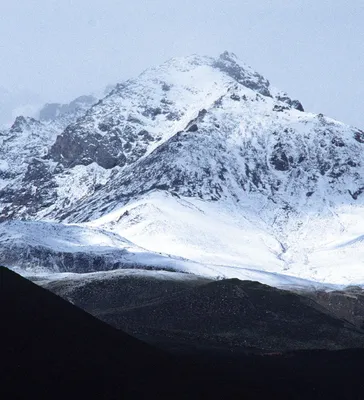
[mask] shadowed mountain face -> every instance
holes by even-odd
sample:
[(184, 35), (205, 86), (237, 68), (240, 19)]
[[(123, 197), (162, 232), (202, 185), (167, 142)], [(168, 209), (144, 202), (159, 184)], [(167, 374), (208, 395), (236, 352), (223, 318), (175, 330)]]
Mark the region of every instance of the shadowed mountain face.
[(344, 319), (362, 329), (364, 328), (364, 293), (363, 288), (354, 286), (352, 286), (340, 291), (339, 290), (327, 292), (325, 291), (315, 291), (303, 292), (303, 294), (311, 298), (332, 312), (339, 318)]
[(16, 393), (23, 393), (29, 398), (33, 395), (51, 398), (62, 398), (61, 392), (65, 399), (69, 394), (64, 393), (73, 389), (72, 398), (77, 395), (104, 398), (113, 398), (108, 395), (139, 393), (154, 385), (155, 376), (150, 371), (161, 369), (168, 359), (165, 354), (120, 331), (116, 330), (46, 290), (40, 288), (27, 280), (0, 266), (1, 334), (1, 348), (0, 371), (1, 380), (0, 391), (9, 390), (10, 396), (2, 398), (17, 398)]
[[(1, 329), (0, 334), (1, 352), (0, 365), (0, 398), (50, 398), (55, 399), (76, 398), (99, 399), (141, 398), (156, 399), (164, 398), (183, 399), (230, 399), (241, 398), (246, 399), (269, 398), (293, 399), (362, 399), (362, 362), (364, 358), (364, 351), (359, 349), (336, 352), (316, 351), (289, 353), (283, 355), (249, 356), (233, 353), (222, 354), (212, 349), (201, 353), (197, 351), (193, 354), (180, 354), (177, 358), (169, 356), (101, 322), (58, 297), (4, 268), (0, 268)], [(221, 282), (224, 286), (230, 282)]]
[(146, 276), (115, 276), (111, 279), (99, 278), (72, 281), (71, 279), (57, 282), (42, 282), (46, 287), (115, 327), (122, 329), (151, 343), (177, 351), (190, 351), (196, 347), (241, 352), (266, 352), (305, 349), (337, 349), (355, 347), (364, 347), (364, 333), (349, 322), (340, 319), (310, 298), (249, 281), (240, 281), (236, 279), (215, 281), (200, 278), (188, 279), (159, 279), (152, 275)]

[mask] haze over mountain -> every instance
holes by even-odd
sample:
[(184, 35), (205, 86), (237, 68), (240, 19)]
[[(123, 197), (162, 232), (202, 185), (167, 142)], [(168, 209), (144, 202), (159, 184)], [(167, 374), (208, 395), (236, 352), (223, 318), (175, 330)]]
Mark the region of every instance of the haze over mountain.
[(56, 2), (47, 0), (38, 0), (35, 5), (29, 1), (20, 0), (21, 8), (17, 2), (5, 2), (1, 15), (0, 33), (3, 40), (1, 51), (0, 84), (12, 91), (17, 87), (26, 88), (41, 95), (47, 102), (68, 103), (79, 95), (87, 94), (109, 83), (117, 82), (134, 76), (152, 65), (156, 65), (176, 55), (205, 54), (213, 56), (225, 49), (230, 49), (272, 81), (274, 85), (287, 91), (293, 96), (300, 99), (310, 111), (325, 114), (358, 127), (364, 127), (362, 112), (364, 108), (362, 74), (364, 63), (364, 29), (362, 24), (364, 9), (362, 0), (305, 2), (298, 0), (287, 1), (283, 0), (231, 0), (227, 3), (219, 0), (187, 0), (183, 2), (135, 0), (131, 3), (109, 0), (89, 2), (85, 0)]
[[(126, 239), (155, 259), (155, 252), (171, 256), (168, 268), (209, 276), (252, 278), (268, 283), (293, 282), (291, 277), (301, 278), (300, 284), (316, 282), (328, 284), (363, 283), (364, 277), (362, 270), (363, 180), (363, 154), (364, 132), (323, 115), (304, 112), (304, 105), (270, 85), (268, 80), (239, 60), (231, 53), (226, 52), (215, 58), (195, 55), (171, 59), (160, 66), (148, 69), (138, 77), (119, 84), (105, 97), (93, 105), (87, 100), (82, 107), (70, 108), (66, 114), (53, 112), (52, 119), (44, 121), (18, 118), (10, 129), (2, 133), (0, 192), (2, 226), (4, 230), (2, 263), (11, 267), (19, 266), (19, 254), (38, 254), (34, 260), (23, 258), (21, 267), (55, 269), (49, 265), (49, 251), (59, 253), (60, 243), (71, 242), (66, 251), (69, 258), (93, 246), (98, 254), (102, 243), (93, 235), (99, 228), (121, 238), (107, 242), (117, 251), (125, 249)], [(30, 240), (27, 234), (31, 222), (8, 223), (19, 219), (38, 222), (30, 229), (48, 232), (41, 241)], [(123, 260), (106, 259), (96, 265), (90, 263), (87, 271), (116, 268)], [(74, 230), (74, 234), (55, 240), (51, 229), (58, 232)], [(43, 220), (61, 225), (42, 225)], [(81, 240), (69, 239), (81, 234)], [(188, 267), (180, 266), (187, 261)]]
[(19, 115), (24, 115), (32, 116), (36, 114), (38, 109), (42, 105), (43, 101), (41, 96), (26, 90), (18, 90), (10, 91), (4, 87), (0, 86), (0, 129), (4, 128), (8, 128), (13, 123), (15, 118)]

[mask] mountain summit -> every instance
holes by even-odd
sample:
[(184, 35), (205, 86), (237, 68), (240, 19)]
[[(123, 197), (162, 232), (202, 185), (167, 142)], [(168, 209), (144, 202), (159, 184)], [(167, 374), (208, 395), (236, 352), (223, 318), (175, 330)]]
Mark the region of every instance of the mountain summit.
[[(200, 111), (211, 107), (222, 97), (240, 87), (251, 90), (260, 95), (271, 97), (270, 85), (267, 80), (247, 66), (241, 66), (230, 53), (226, 52), (216, 59), (196, 56), (172, 59), (159, 67), (147, 70), (137, 78), (118, 85), (106, 98), (101, 101), (88, 113), (74, 124), (69, 126), (58, 138), (51, 150), (52, 157), (67, 166), (86, 165), (95, 162), (106, 169), (131, 164), (156, 147), (155, 142), (165, 141), (184, 128), (199, 115)], [(279, 99), (300, 109), (300, 104), (289, 99), (285, 94)]]
[[(322, 115), (305, 112), (301, 103), (271, 86), (268, 80), (240, 61), (231, 53), (225, 52), (217, 58), (194, 56), (172, 59), (157, 67), (146, 70), (138, 77), (119, 84), (105, 97), (75, 119), (64, 129), (33, 147), (29, 157), (20, 158), (15, 147), (2, 156), (0, 163), (0, 203), (2, 220), (16, 219), (45, 220), (61, 223), (77, 223), (90, 228), (102, 228), (124, 237), (149, 251), (163, 252), (207, 265), (213, 276), (244, 277), (257, 271), (269, 274), (278, 273), (329, 283), (343, 283), (364, 281), (360, 258), (364, 217), (362, 212), (364, 185), (363, 157), (364, 132)], [(32, 138), (40, 129), (34, 121), (34, 130), (24, 129), (2, 133), (5, 144), (20, 136), (26, 141), (36, 143)], [(26, 165), (15, 177), (8, 171), (9, 159)]]

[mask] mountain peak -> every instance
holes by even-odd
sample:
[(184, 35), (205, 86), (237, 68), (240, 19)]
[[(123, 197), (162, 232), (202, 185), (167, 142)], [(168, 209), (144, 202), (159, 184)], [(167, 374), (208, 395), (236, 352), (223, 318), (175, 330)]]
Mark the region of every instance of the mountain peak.
[(31, 117), (17, 116), (13, 124), (10, 129), (10, 132), (14, 133), (18, 132), (19, 133), (23, 131), (24, 129), (28, 129), (32, 126), (39, 126), (40, 122), (37, 120)]
[(106, 169), (111, 169), (117, 166), (124, 168), (151, 153), (162, 143), (171, 138), (177, 133), (196, 126), (196, 119), (200, 119), (202, 111), (217, 107), (220, 102), (226, 95), (235, 101), (241, 98), (250, 98), (255, 103), (265, 98), (277, 103), (269, 106), (278, 110), (297, 109), (303, 110), (300, 103), (292, 100), (287, 96), (278, 98), (271, 89), (269, 81), (250, 67), (239, 61), (235, 54), (226, 51), (216, 58), (196, 55), (171, 59), (159, 66), (147, 69), (137, 77), (117, 85), (115, 89), (73, 124), (69, 125), (57, 139), (50, 151), (52, 159), (66, 166), (97, 164)]
[(230, 61), (238, 61), (238, 58), (235, 53), (227, 51), (224, 51), (224, 52), (220, 54), (219, 58), (222, 59)]

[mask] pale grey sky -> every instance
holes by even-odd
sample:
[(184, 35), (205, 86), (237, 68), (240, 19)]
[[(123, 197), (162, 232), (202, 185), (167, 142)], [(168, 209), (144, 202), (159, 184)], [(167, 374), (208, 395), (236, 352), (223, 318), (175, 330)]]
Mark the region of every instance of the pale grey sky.
[(136, 75), (146, 68), (160, 63), (171, 57), (195, 53), (215, 56), (226, 50), (234, 52), (245, 62), (267, 77), (273, 84), (301, 101), (307, 110), (323, 113), (364, 129), (364, 79), (364, 0), (131, 0), (0, 0), (0, 85), (11, 90), (28, 90), (39, 93), (45, 101), (64, 101)]

